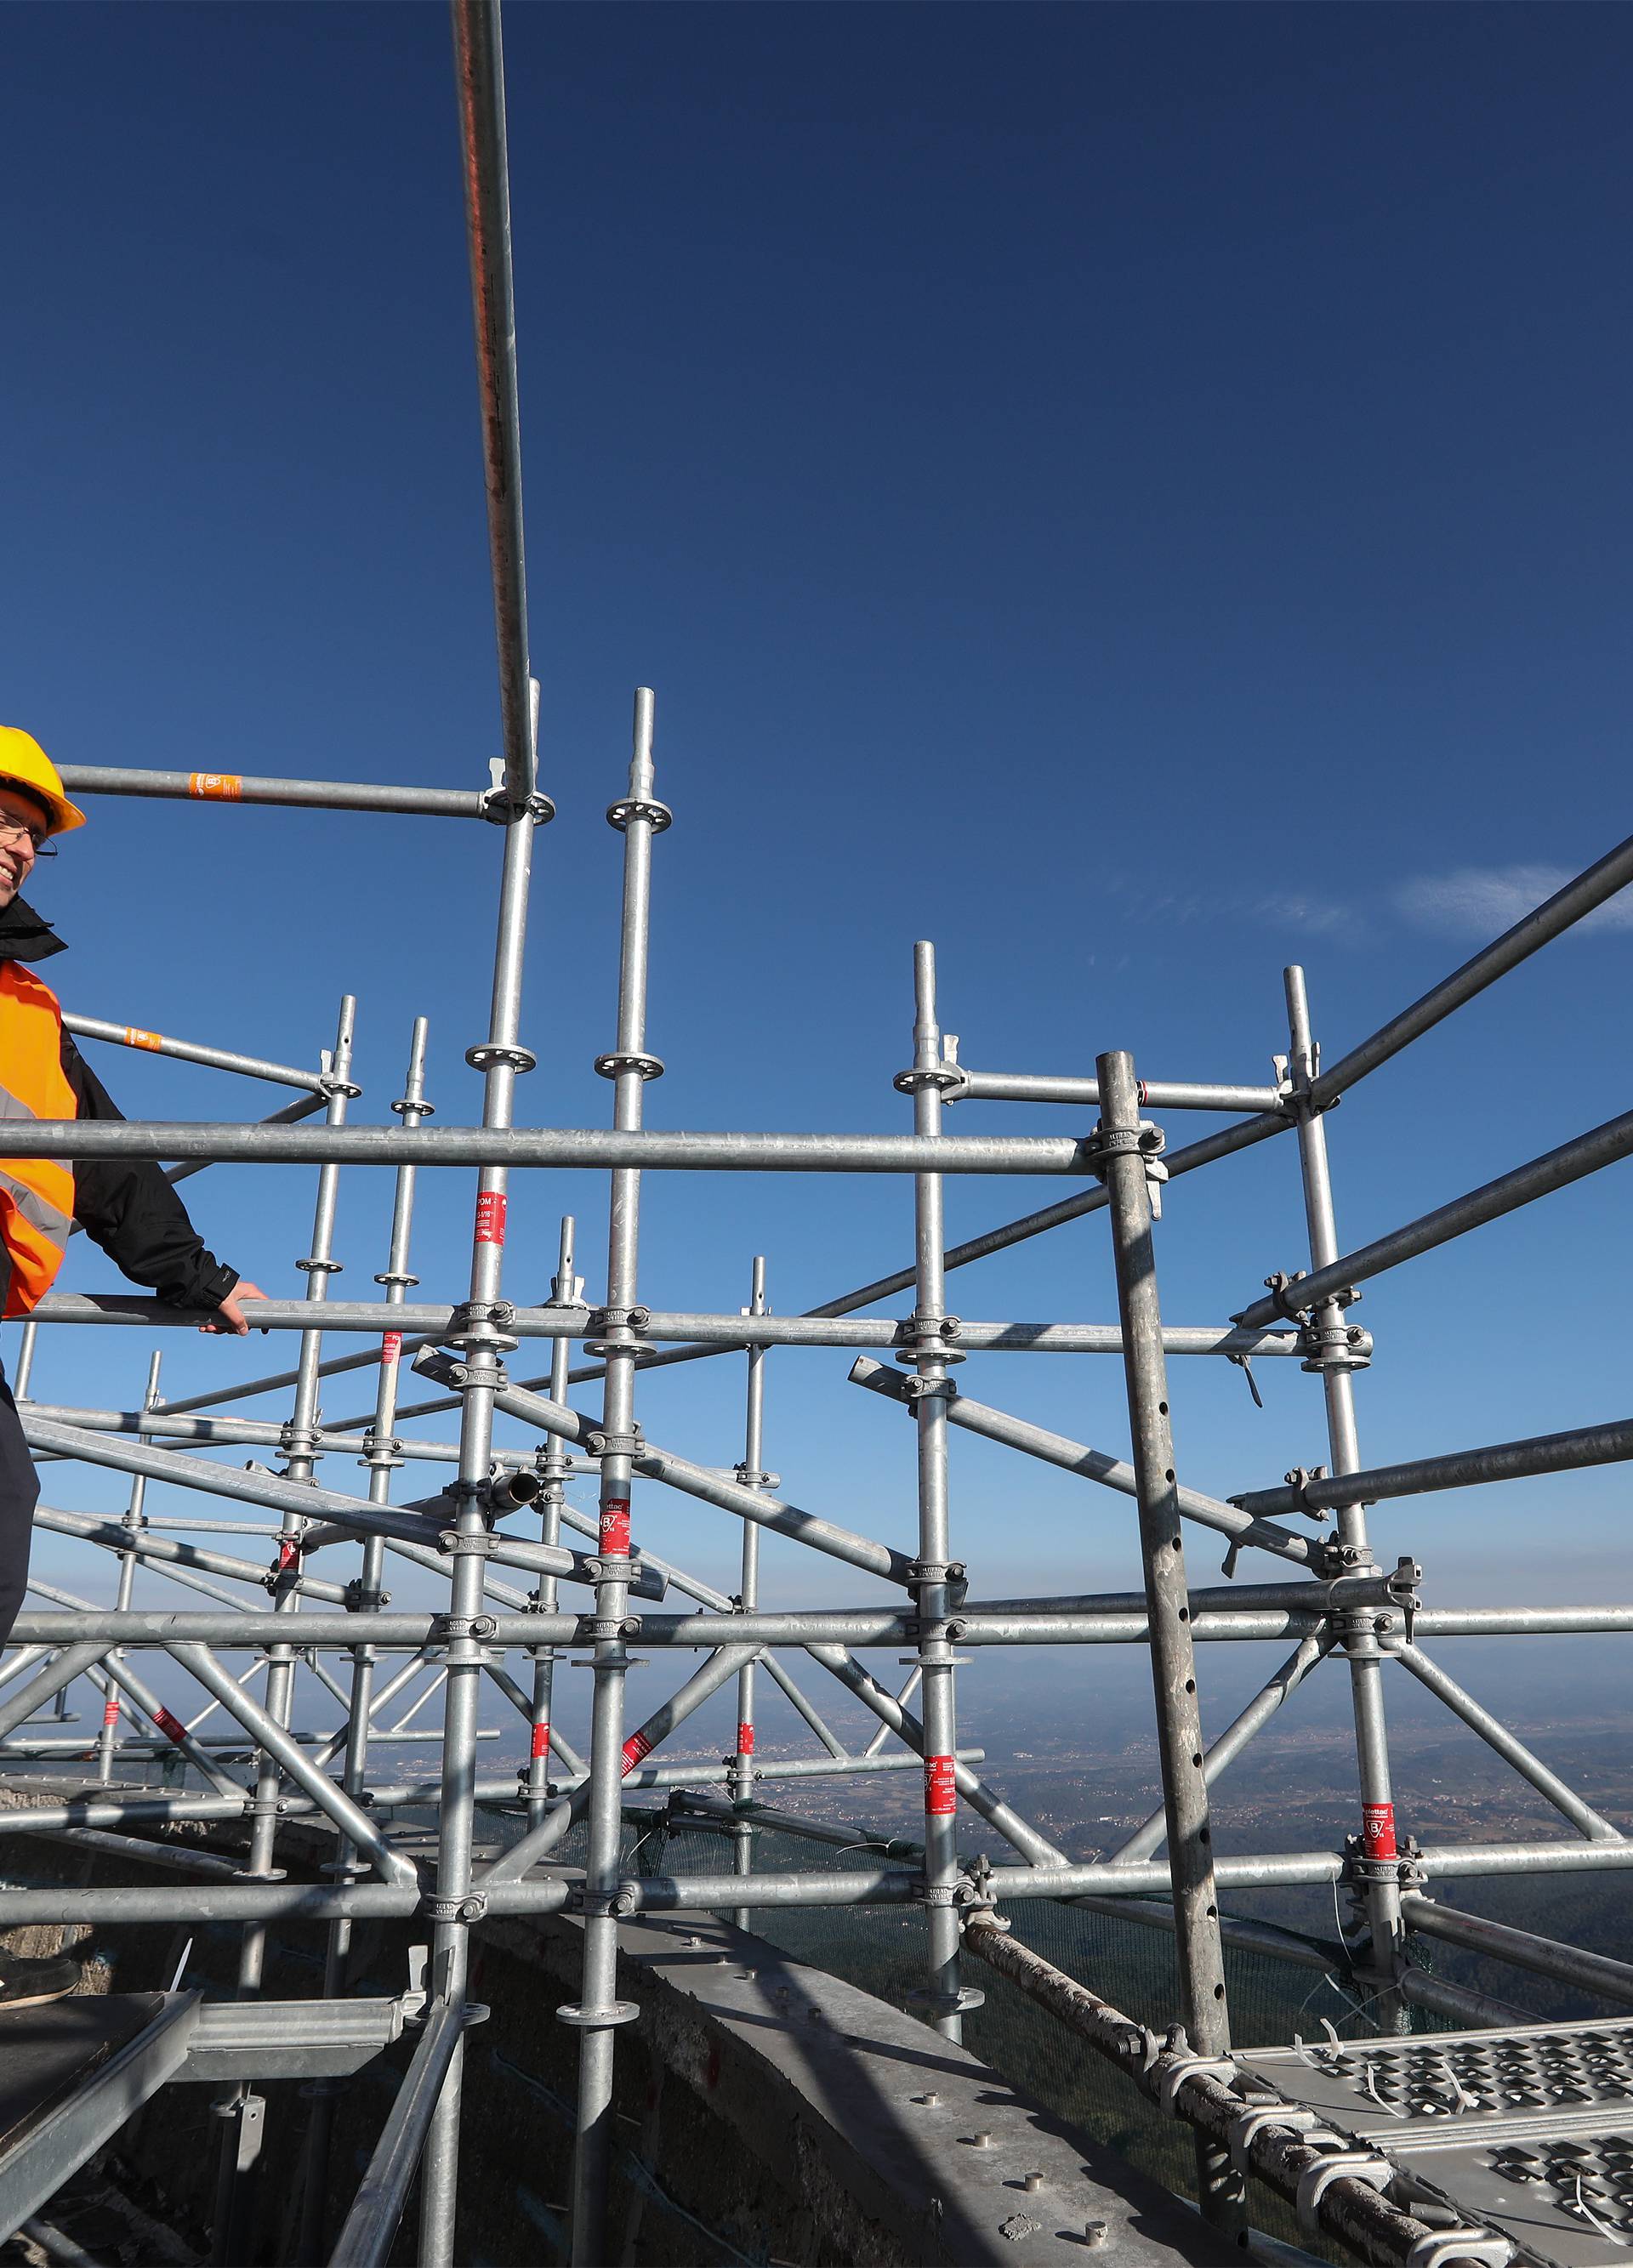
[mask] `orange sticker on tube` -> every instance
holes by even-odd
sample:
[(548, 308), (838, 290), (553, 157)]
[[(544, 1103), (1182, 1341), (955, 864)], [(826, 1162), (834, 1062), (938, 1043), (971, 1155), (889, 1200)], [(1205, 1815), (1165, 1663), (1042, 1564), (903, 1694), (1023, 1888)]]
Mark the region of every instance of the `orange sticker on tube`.
[(136, 1027), (123, 1027), (123, 1042), (131, 1048), (152, 1050), (160, 1050), (164, 1043), (160, 1035)]
[(206, 799), (240, 800), (242, 793), (242, 776), (210, 772), (193, 772), (188, 775), (188, 793), (191, 797)]

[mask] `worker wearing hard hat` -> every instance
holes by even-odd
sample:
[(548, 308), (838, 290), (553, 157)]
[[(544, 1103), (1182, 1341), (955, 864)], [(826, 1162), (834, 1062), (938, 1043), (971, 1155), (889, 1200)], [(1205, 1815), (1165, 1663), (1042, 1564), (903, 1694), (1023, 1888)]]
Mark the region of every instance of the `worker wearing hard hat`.
[[(0, 1156), (0, 1317), (26, 1317), (52, 1286), (76, 1221), (129, 1278), (186, 1307), (216, 1311), (208, 1330), (242, 1334), (248, 1329), (243, 1302), (265, 1296), (206, 1250), (176, 1192), (156, 1162), (136, 1159), (67, 1161)], [(63, 949), (63, 942), (19, 895), (52, 839), (85, 824), (53, 764), (30, 734), (0, 726), (0, 1119), (120, 1118), (122, 1115), (63, 1028), (58, 999), (34, 967)], [(25, 1594), (38, 1480), (10, 1389), (0, 1372), (0, 1645), (4, 1645)], [(0, 1953), (0, 2011), (72, 1989), (79, 1972), (71, 1962), (20, 1962)], [(67, 1977), (55, 1984), (44, 1972), (59, 1969)]]

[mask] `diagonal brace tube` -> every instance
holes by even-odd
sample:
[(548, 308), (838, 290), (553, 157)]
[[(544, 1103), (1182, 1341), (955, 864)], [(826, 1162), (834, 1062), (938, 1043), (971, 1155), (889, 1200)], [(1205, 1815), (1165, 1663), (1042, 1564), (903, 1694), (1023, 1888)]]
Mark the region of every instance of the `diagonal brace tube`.
[(267, 1711), (255, 1703), (201, 1644), (176, 1643), (167, 1649), (254, 1738), (257, 1743), (369, 1859), (386, 1881), (417, 1885), (418, 1878), (413, 1865), (390, 1845), (373, 1821), (322, 1771), (318, 1770)]

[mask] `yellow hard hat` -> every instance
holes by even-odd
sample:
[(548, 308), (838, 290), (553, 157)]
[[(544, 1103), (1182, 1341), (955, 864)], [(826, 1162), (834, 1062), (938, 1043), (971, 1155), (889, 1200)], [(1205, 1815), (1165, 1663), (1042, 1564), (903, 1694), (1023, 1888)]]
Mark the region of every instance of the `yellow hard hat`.
[(20, 728), (0, 726), (0, 786), (14, 784), (41, 804), (49, 819), (48, 833), (55, 835), (75, 829), (85, 823), (85, 814), (68, 799), (57, 770), (36, 740)]

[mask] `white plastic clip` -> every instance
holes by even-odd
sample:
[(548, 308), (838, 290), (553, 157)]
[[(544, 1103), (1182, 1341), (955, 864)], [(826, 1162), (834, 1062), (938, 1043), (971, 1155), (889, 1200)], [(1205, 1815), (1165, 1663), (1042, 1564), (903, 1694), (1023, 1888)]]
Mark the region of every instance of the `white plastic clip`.
[(1157, 2076), (1157, 2098), (1163, 2112), (1172, 2118), (1179, 2116), (1175, 2103), (1179, 2088), (1193, 2077), (1205, 2074), (1220, 2078), (1229, 2086), (1239, 2076), (1238, 2066), (1231, 2057), (1214, 2058), (1196, 2054), (1167, 2057)]
[(1326, 2191), (1338, 2179), (1354, 2178), (1364, 2181), (1381, 2192), (1398, 2171), (1389, 2160), (1372, 2151), (1354, 2149), (1336, 2152), (1306, 2169), (1299, 2177), (1296, 2202), (1297, 2221), (1305, 2234), (1320, 2235), (1319, 2202)]
[(1515, 2256), (1515, 2247), (1509, 2239), (1484, 2228), (1463, 2228), (1437, 2231), (1417, 2241), (1408, 2256), (1404, 2268), (1452, 2268), (1452, 2263), (1471, 2261), (1482, 2264), (1482, 2268), (1504, 2268)]

